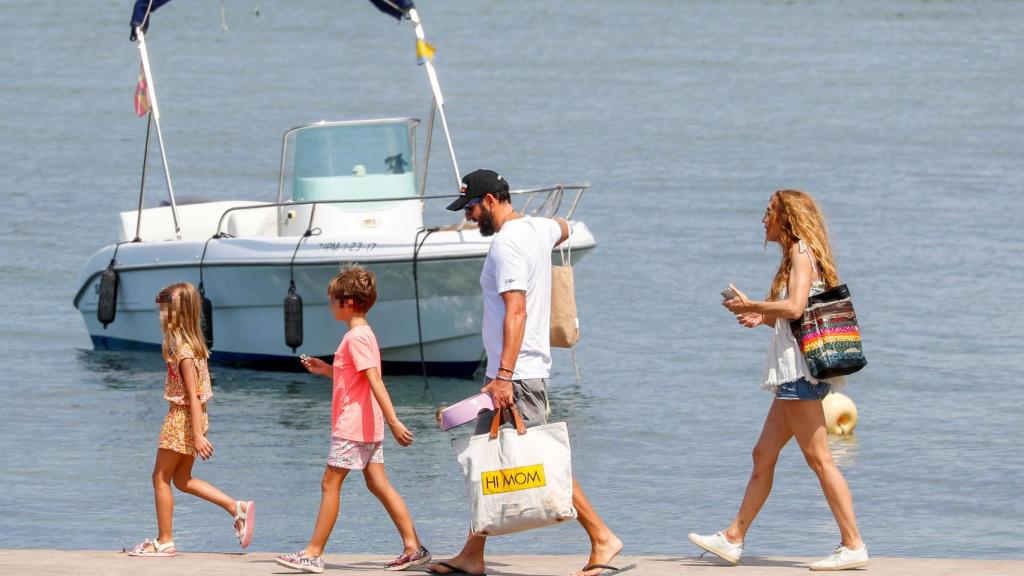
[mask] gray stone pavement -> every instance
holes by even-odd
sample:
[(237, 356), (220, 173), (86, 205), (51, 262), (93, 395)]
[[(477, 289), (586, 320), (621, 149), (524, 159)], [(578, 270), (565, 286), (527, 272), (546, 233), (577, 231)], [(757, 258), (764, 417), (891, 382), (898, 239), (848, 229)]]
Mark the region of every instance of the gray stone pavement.
[[(116, 576), (180, 575), (249, 576), (297, 574), (274, 563), (272, 554), (189, 553), (183, 552), (173, 558), (132, 558), (123, 553), (102, 551), (0, 550), (0, 575), (9, 576), (20, 575), (45, 576), (66, 574)], [(810, 574), (807, 566), (814, 558), (760, 557), (744, 558), (742, 565), (733, 567), (717, 564), (709, 558), (657, 556), (622, 556), (615, 563), (619, 566), (636, 565), (625, 574), (629, 576), (682, 575), (705, 576), (775, 576)], [(873, 557), (869, 568), (849, 573), (877, 576), (998, 576), (1024, 575), (1024, 560), (991, 560)], [(499, 576), (566, 576), (580, 567), (585, 558), (581, 556), (527, 556), (499, 555), (488, 558), (488, 574)], [(375, 555), (329, 555), (325, 573), (347, 576), (384, 576), (383, 563), (391, 557)], [(415, 576), (423, 571), (409, 571)]]

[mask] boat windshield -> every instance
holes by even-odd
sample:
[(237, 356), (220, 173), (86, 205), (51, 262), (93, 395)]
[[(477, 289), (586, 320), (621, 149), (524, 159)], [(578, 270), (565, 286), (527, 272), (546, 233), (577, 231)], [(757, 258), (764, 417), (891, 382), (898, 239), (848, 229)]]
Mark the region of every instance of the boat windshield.
[[(406, 198), (417, 195), (411, 132), (415, 124), (406, 120), (390, 122), (312, 126), (298, 130), (295, 136), (293, 201), (352, 200), (375, 198)], [(385, 202), (336, 204), (337, 209), (350, 210), (377, 210), (395, 206)]]

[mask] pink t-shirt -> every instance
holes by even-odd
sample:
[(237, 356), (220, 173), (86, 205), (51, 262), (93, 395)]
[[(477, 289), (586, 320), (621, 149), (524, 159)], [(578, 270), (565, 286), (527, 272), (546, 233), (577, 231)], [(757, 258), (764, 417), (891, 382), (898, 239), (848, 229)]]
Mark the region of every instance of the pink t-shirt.
[(381, 369), (380, 352), (376, 338), (371, 328), (367, 325), (359, 325), (350, 329), (343, 338), (335, 354), (333, 368), (332, 435), (355, 442), (379, 442), (383, 440), (384, 430), (382, 411), (372, 392), (365, 370), (376, 367), (379, 373)]

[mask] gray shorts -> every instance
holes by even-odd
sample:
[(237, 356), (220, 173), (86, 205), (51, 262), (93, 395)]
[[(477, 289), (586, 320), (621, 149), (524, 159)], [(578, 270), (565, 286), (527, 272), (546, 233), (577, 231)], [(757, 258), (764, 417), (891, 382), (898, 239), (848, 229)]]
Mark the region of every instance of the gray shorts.
[[(513, 398), (526, 427), (541, 425), (547, 423), (547, 378), (513, 380)], [(493, 410), (480, 413), (477, 419), (474, 434), (484, 434), (489, 433), (494, 415)]]

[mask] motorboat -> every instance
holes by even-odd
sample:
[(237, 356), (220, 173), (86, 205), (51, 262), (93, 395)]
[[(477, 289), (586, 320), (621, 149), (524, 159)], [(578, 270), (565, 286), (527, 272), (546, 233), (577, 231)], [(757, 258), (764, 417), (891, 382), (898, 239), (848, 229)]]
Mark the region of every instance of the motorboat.
[[(116, 241), (92, 253), (80, 273), (74, 304), (80, 312), (95, 350), (159, 350), (162, 340), (154, 297), (162, 287), (185, 280), (198, 286), (204, 298), (204, 320), (213, 360), (269, 369), (299, 369), (299, 353), (330, 360), (345, 329), (330, 313), (326, 289), (331, 278), (347, 263), (358, 263), (374, 272), (378, 280), (378, 301), (367, 316), (377, 335), (386, 373), (471, 377), (482, 360), (480, 271), (491, 241), (458, 214), (449, 222), (425, 223), (431, 203), (447, 203), (458, 194), (427, 195), (417, 165), (416, 118), (320, 121), (288, 129), (282, 138), (277, 198), (176, 202), (164, 156), (170, 202), (163, 206), (144, 208), (141, 191), (138, 208), (119, 213)], [(587, 182), (511, 191), (518, 211), (538, 217), (565, 217), (571, 224), (571, 256), (574, 264), (597, 244), (586, 223), (573, 218)], [(139, 26), (144, 69), (149, 73), (143, 31)], [(429, 131), (439, 107), (436, 90)], [(150, 121), (154, 121), (155, 95), (151, 94)], [(552, 261), (561, 263), (562, 251), (555, 249)], [(445, 123), (454, 168), (458, 170)]]

